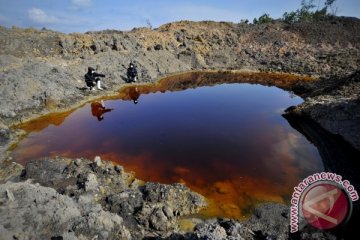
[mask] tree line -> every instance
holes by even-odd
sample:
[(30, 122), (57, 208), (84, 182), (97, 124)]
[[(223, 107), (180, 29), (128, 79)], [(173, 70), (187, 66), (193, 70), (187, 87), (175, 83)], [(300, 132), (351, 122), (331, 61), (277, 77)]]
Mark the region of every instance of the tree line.
[[(302, 0), (301, 3), (300, 8), (294, 11), (289, 12), (285, 12), (282, 17), (282, 20), (290, 24), (302, 21), (313, 21), (322, 20), (327, 18), (331, 16), (336, 16), (338, 9), (335, 5), (336, 0), (325, 0), (323, 6), (321, 7), (315, 4), (315, 0)], [(254, 18), (253, 24), (261, 24), (268, 23), (274, 20), (269, 14), (265, 13), (257, 19), (258, 18)]]

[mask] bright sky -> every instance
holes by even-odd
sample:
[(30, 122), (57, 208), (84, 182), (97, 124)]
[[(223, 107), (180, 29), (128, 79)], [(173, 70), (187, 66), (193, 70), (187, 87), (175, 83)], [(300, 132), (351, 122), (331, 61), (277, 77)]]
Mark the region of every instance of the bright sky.
[[(248, 19), (252, 21), (254, 17), (258, 17), (264, 13), (268, 13), (275, 18), (280, 18), (285, 11), (291, 11), (299, 8), (301, 0), (195, 0), (140, 0), (136, 1), (128, 0), (20, 0), (0, 0), (0, 25), (10, 27), (14, 25), (20, 27), (25, 27), (46, 28), (64, 32), (83, 32), (91, 30), (116, 29), (121, 30), (129, 30), (135, 27), (141, 27), (145, 26), (148, 18), (154, 28), (166, 23), (182, 20), (192, 20), (196, 21), (205, 20), (225, 21), (238, 22), (242, 19)], [(337, 0), (336, 5), (338, 8), (338, 15), (345, 16), (352, 16), (360, 18), (360, 0)], [(322, 7), (324, 0), (315, 0)]]

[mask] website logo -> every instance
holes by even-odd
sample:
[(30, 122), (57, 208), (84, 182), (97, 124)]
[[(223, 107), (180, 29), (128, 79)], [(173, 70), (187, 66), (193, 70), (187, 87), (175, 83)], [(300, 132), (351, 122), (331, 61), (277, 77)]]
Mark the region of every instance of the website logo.
[(347, 196), (340, 187), (335, 185), (330, 182), (319, 182), (309, 187), (308, 191), (305, 192), (303, 199), (301, 203), (302, 211), (304, 217), (308, 223), (317, 228), (322, 229), (330, 229), (335, 227), (343, 223), (349, 215), (351, 209), (349, 201)]
[(352, 202), (359, 199), (358, 193), (348, 180), (342, 181), (342, 177), (334, 173), (324, 172), (320, 173), (316, 173), (304, 179), (294, 190), (291, 201), (290, 222), (290, 230), (292, 234), (299, 230), (299, 222), (305, 222), (317, 228), (325, 230), (334, 228), (346, 222), (350, 218), (352, 211)]

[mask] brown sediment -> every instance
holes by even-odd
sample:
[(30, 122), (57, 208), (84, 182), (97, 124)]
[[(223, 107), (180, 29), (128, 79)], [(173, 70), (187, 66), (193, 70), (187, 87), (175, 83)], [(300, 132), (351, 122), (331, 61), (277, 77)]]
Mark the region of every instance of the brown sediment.
[(48, 127), (49, 125), (53, 125), (57, 126), (61, 125), (68, 116), (76, 110), (72, 108), (72, 110), (64, 112), (58, 113), (52, 113), (38, 118), (22, 124), (16, 126), (17, 128), (21, 128), (27, 132), (37, 132)]
[[(216, 179), (212, 180), (198, 172), (196, 168), (190, 169), (182, 169), (176, 168), (172, 170), (178, 173), (168, 179), (169, 167), (164, 165), (164, 161), (158, 161), (148, 155), (130, 156), (123, 155), (119, 156), (115, 153), (106, 153), (104, 154), (99, 154), (103, 159), (108, 160), (121, 165), (139, 179), (146, 181), (157, 182), (168, 184), (179, 182), (184, 184), (194, 191), (204, 196), (208, 201), (208, 207), (202, 210), (199, 214), (200, 217), (208, 218), (211, 217), (226, 217), (240, 220), (245, 219), (251, 215), (253, 210), (258, 204), (266, 202), (288, 203), (289, 194), (294, 186), (299, 182), (297, 170), (291, 166), (292, 159), (282, 158), (283, 163), (276, 168), (289, 173), (285, 176), (287, 182), (275, 183), (268, 177), (244, 175), (240, 172), (237, 176), (231, 173), (232, 176), (223, 180)], [(38, 151), (42, 151), (40, 144), (39, 146), (33, 146), (18, 154), (32, 155), (36, 155)], [(63, 153), (54, 153), (50, 157), (61, 154), (64, 157), (78, 157), (76, 150)], [(91, 158), (97, 154), (96, 150), (85, 152), (81, 152), (81, 156)], [(220, 174), (227, 175), (227, 168), (218, 166), (216, 175)]]
[[(229, 166), (223, 166), (220, 160), (219, 165), (214, 168), (213, 176), (227, 175), (228, 179), (220, 180), (222, 178), (209, 179), (209, 176), (204, 176), (196, 168), (174, 167), (172, 177), (167, 179), (169, 168), (165, 165), (163, 161), (153, 158), (149, 155), (141, 155), (133, 157), (124, 155), (119, 156), (114, 153), (102, 154), (102, 157), (124, 166), (125, 168), (134, 172), (137, 178), (149, 181), (155, 181), (169, 184), (175, 182), (179, 182), (187, 185), (190, 189), (203, 195), (208, 199), (209, 206), (201, 211), (199, 214), (204, 217), (226, 217), (240, 220), (249, 217), (253, 210), (259, 203), (268, 202), (287, 203), (290, 193), (299, 180), (297, 177), (299, 175), (298, 171), (292, 164), (294, 159), (290, 155), (285, 152), (281, 156), (281, 163), (276, 169), (282, 172), (286, 172), (286, 181), (281, 183), (271, 182), (269, 177), (260, 175), (256, 176), (251, 175), (247, 175), (242, 172), (237, 174), (234, 170), (229, 169)], [(202, 167), (207, 168), (207, 166)]]
[(205, 71), (201, 72), (192, 72), (182, 73), (166, 77), (153, 84), (134, 86), (127, 86), (122, 89), (117, 97), (124, 100), (131, 100), (130, 93), (131, 90), (136, 87), (141, 94), (146, 94), (158, 92), (174, 91), (178, 91), (205, 86), (210, 86), (227, 83), (227, 84), (236, 83), (244, 83), (259, 84), (267, 86), (275, 86), (287, 90), (293, 90), (293, 87), (299, 83), (317, 80), (314, 77), (297, 75), (284, 73), (258, 72), (236, 71)]

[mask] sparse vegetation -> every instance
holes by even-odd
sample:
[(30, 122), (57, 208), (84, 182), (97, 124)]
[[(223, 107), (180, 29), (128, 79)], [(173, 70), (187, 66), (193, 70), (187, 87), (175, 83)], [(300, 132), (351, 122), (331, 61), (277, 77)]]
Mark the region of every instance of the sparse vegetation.
[(263, 15), (258, 18), (260, 19), (254, 18), (253, 23), (254, 24), (260, 24), (271, 23), (269, 22), (273, 21), (273, 17), (272, 19), (269, 14), (266, 13), (264, 14)]
[(151, 23), (150, 19), (146, 19), (146, 24), (147, 28), (152, 29), (153, 29), (153, 27)]
[[(300, 21), (314, 21), (324, 19), (332, 15), (336, 15), (337, 11), (337, 7), (334, 4), (336, 0), (325, 0), (324, 6), (320, 9), (319, 6), (315, 5), (313, 0), (302, 0), (301, 3), (301, 8), (295, 11), (287, 12), (284, 13), (282, 18), (285, 22), (290, 23), (294, 23)], [(318, 7), (318, 10), (314, 11), (312, 10), (317, 7)]]
[(247, 19), (241, 19), (240, 23), (247, 24), (249, 23), (249, 20)]
[[(330, 16), (336, 16), (338, 9), (335, 5), (336, 0), (324, 0), (324, 4), (322, 8), (318, 5), (314, 4), (315, 0), (301, 0), (301, 8), (296, 10), (297, 11), (285, 12), (283, 15), (282, 20), (288, 23), (293, 23), (301, 21), (308, 21), (308, 22), (321, 20), (329, 17)], [(265, 13), (257, 19), (258, 18), (254, 18), (253, 24), (262, 24), (269, 23), (274, 20), (272, 19), (269, 14)], [(315, 7), (318, 9), (314, 11)]]

